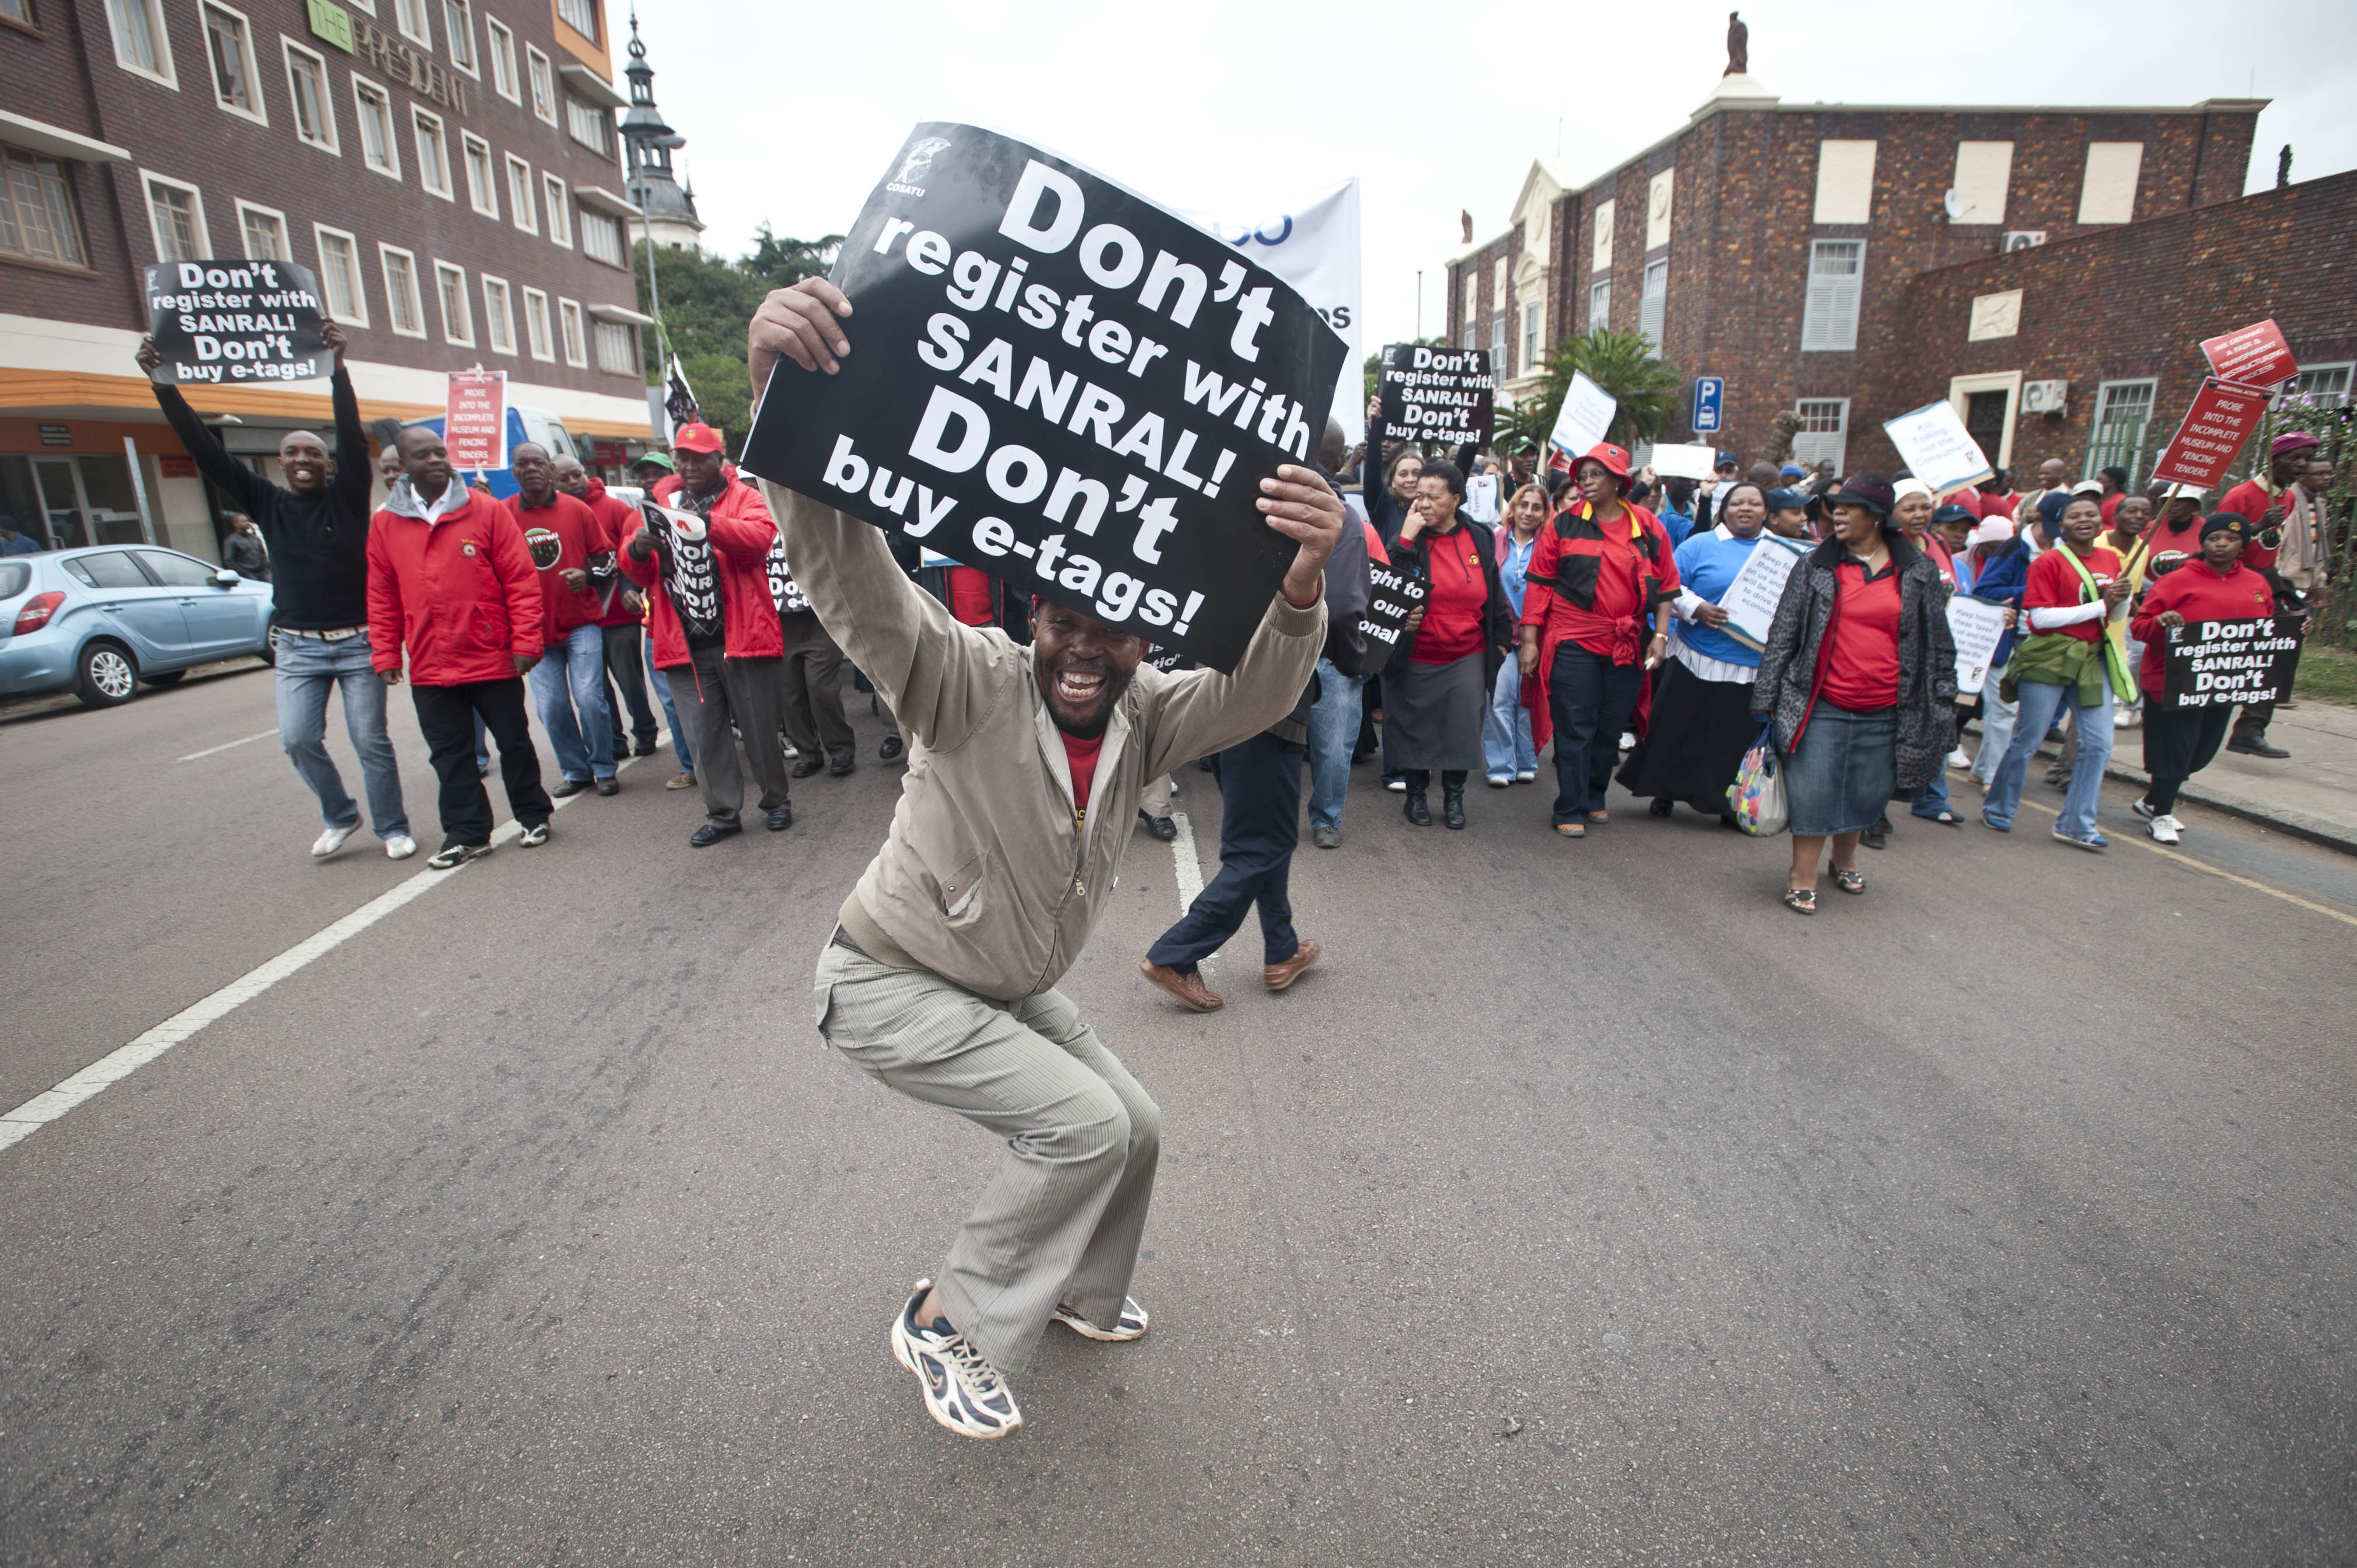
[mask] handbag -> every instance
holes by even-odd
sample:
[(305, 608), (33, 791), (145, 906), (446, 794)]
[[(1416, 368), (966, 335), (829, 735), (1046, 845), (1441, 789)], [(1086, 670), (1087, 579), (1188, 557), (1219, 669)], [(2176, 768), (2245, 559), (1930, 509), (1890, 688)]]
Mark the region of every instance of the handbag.
[(1770, 719), (1743, 757), (1735, 782), (1727, 792), (1729, 810), (1740, 830), (1752, 836), (1771, 837), (1785, 832), (1790, 822), (1786, 785), (1773, 745), (1773, 719)]

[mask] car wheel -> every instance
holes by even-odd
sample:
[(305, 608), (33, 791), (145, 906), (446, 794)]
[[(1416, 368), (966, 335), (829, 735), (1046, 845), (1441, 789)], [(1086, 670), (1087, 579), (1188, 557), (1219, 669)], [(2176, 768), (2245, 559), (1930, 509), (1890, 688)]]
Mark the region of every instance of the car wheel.
[(145, 675), (140, 678), (147, 684), (154, 687), (166, 687), (177, 683), (182, 680), (187, 672), (184, 669)]
[(85, 646), (77, 662), (75, 693), (83, 704), (93, 707), (113, 706), (129, 701), (135, 693), (138, 676), (131, 655), (118, 644), (101, 640)]
[(266, 624), (263, 645), (257, 651), (257, 656), (265, 666), (274, 668), (277, 658), (277, 644), (278, 631), (274, 612)]

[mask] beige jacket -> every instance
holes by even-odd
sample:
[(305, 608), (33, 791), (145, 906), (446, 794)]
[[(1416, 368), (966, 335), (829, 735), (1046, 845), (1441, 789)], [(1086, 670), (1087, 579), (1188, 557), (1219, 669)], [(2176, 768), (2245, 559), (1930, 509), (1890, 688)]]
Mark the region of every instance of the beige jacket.
[(996, 629), (966, 628), (900, 570), (878, 529), (797, 493), (763, 483), (792, 572), (828, 632), (882, 693), (909, 742), (906, 778), (889, 832), (842, 911), (843, 925), (874, 959), (926, 970), (984, 996), (1008, 1003), (1051, 988), (1081, 953), (1130, 842), (1140, 786), (1186, 760), (1224, 748), (1265, 730), (1289, 712), (1310, 678), (1325, 636), (1324, 603), (1298, 610), (1276, 596), (1232, 677), (1204, 669), (1167, 674), (1141, 665), (1105, 734), (1084, 819), (1075, 811), (1068, 757), (1034, 678), (1032, 652)]

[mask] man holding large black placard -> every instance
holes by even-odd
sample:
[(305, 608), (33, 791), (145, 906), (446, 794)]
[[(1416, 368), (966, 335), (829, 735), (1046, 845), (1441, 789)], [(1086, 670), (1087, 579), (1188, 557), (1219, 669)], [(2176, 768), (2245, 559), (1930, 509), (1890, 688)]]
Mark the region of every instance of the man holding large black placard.
[[(920, 1281), (890, 1330), (895, 1357), (920, 1377), (929, 1413), (948, 1429), (980, 1439), (1006, 1435), (1022, 1423), (1006, 1375), (1021, 1369), (1051, 1317), (1096, 1340), (1132, 1340), (1146, 1331), (1146, 1316), (1127, 1294), (1159, 1156), (1155, 1102), (1054, 987), (1086, 942), (1126, 849), (1141, 782), (1261, 731), (1293, 706), (1323, 644), (1322, 570), (1345, 521), (1338, 499), (1308, 467), (1285, 463), (1257, 480), (1254, 510), (1288, 561), (1242, 647), (1224, 650), (1232, 672), (1140, 670), (1146, 643), (1124, 613), (1105, 618), (1067, 603), (1043, 603), (1029, 649), (996, 630), (964, 627), (895, 564), (883, 532), (809, 496), (766, 484), (801, 585), (829, 630), (875, 683), (918, 748), (887, 841), (848, 899), (815, 973), (816, 1025), (831, 1045), (889, 1088), (964, 1116), (1006, 1141), (1000, 1166), (935, 1279)], [(749, 329), (748, 360), (766, 407), (787, 395), (807, 408), (849, 353), (850, 301), (830, 282), (812, 280), (770, 295)], [(1232, 597), (1236, 568), (1192, 591)], [(917, 142), (903, 165), (903, 185), (924, 146)], [(1222, 509), (1232, 524), (1245, 490)]]

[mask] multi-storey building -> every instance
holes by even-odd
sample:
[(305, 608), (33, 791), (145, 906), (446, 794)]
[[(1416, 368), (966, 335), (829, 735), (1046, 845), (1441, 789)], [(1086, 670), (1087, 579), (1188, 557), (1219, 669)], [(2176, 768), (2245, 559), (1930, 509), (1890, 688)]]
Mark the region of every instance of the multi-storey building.
[[(1995, 108), (1788, 104), (1748, 76), (1729, 75), (1676, 132), (1585, 185), (1546, 160), (1534, 163), (1512, 210), (1513, 227), (1450, 262), (1449, 340), (1496, 353), (1509, 397), (1536, 386), (1540, 358), (1560, 339), (1600, 327), (1642, 330), (1682, 371), (1726, 379), (1724, 444), (1750, 453), (1766, 446), (1774, 415), (1791, 409), (1802, 421), (1795, 456), (1844, 469), (1867, 460), (1892, 462), (1879, 423), (1921, 403), (1885, 407), (1874, 389), (1899, 385), (1879, 369), (1909, 366), (1908, 396), (1934, 376), (1910, 284), (1917, 275), (2240, 199), (2262, 100), (2215, 100), (2182, 108)], [(2018, 372), (1985, 370), (1958, 393), (1976, 435), (1998, 465), (2011, 464), (2027, 412)], [(1976, 338), (1995, 337), (2007, 324), (1993, 318), (1972, 327)]]
[[(364, 419), (428, 417), (443, 408), (447, 372), (478, 364), (509, 371), (510, 401), (559, 423), (587, 458), (613, 460), (651, 435), (613, 111), (627, 102), (616, 90), (600, 0), (0, 0), (0, 496), (20, 529), (57, 546), (149, 538), (209, 558), (216, 554), (216, 510), (132, 360), (145, 323), (142, 269), (151, 263), (265, 256), (309, 266), (350, 341), (348, 358)], [(330, 421), (325, 381), (284, 390), (225, 387), (188, 392), (230, 446), (273, 478), (282, 433)]]

